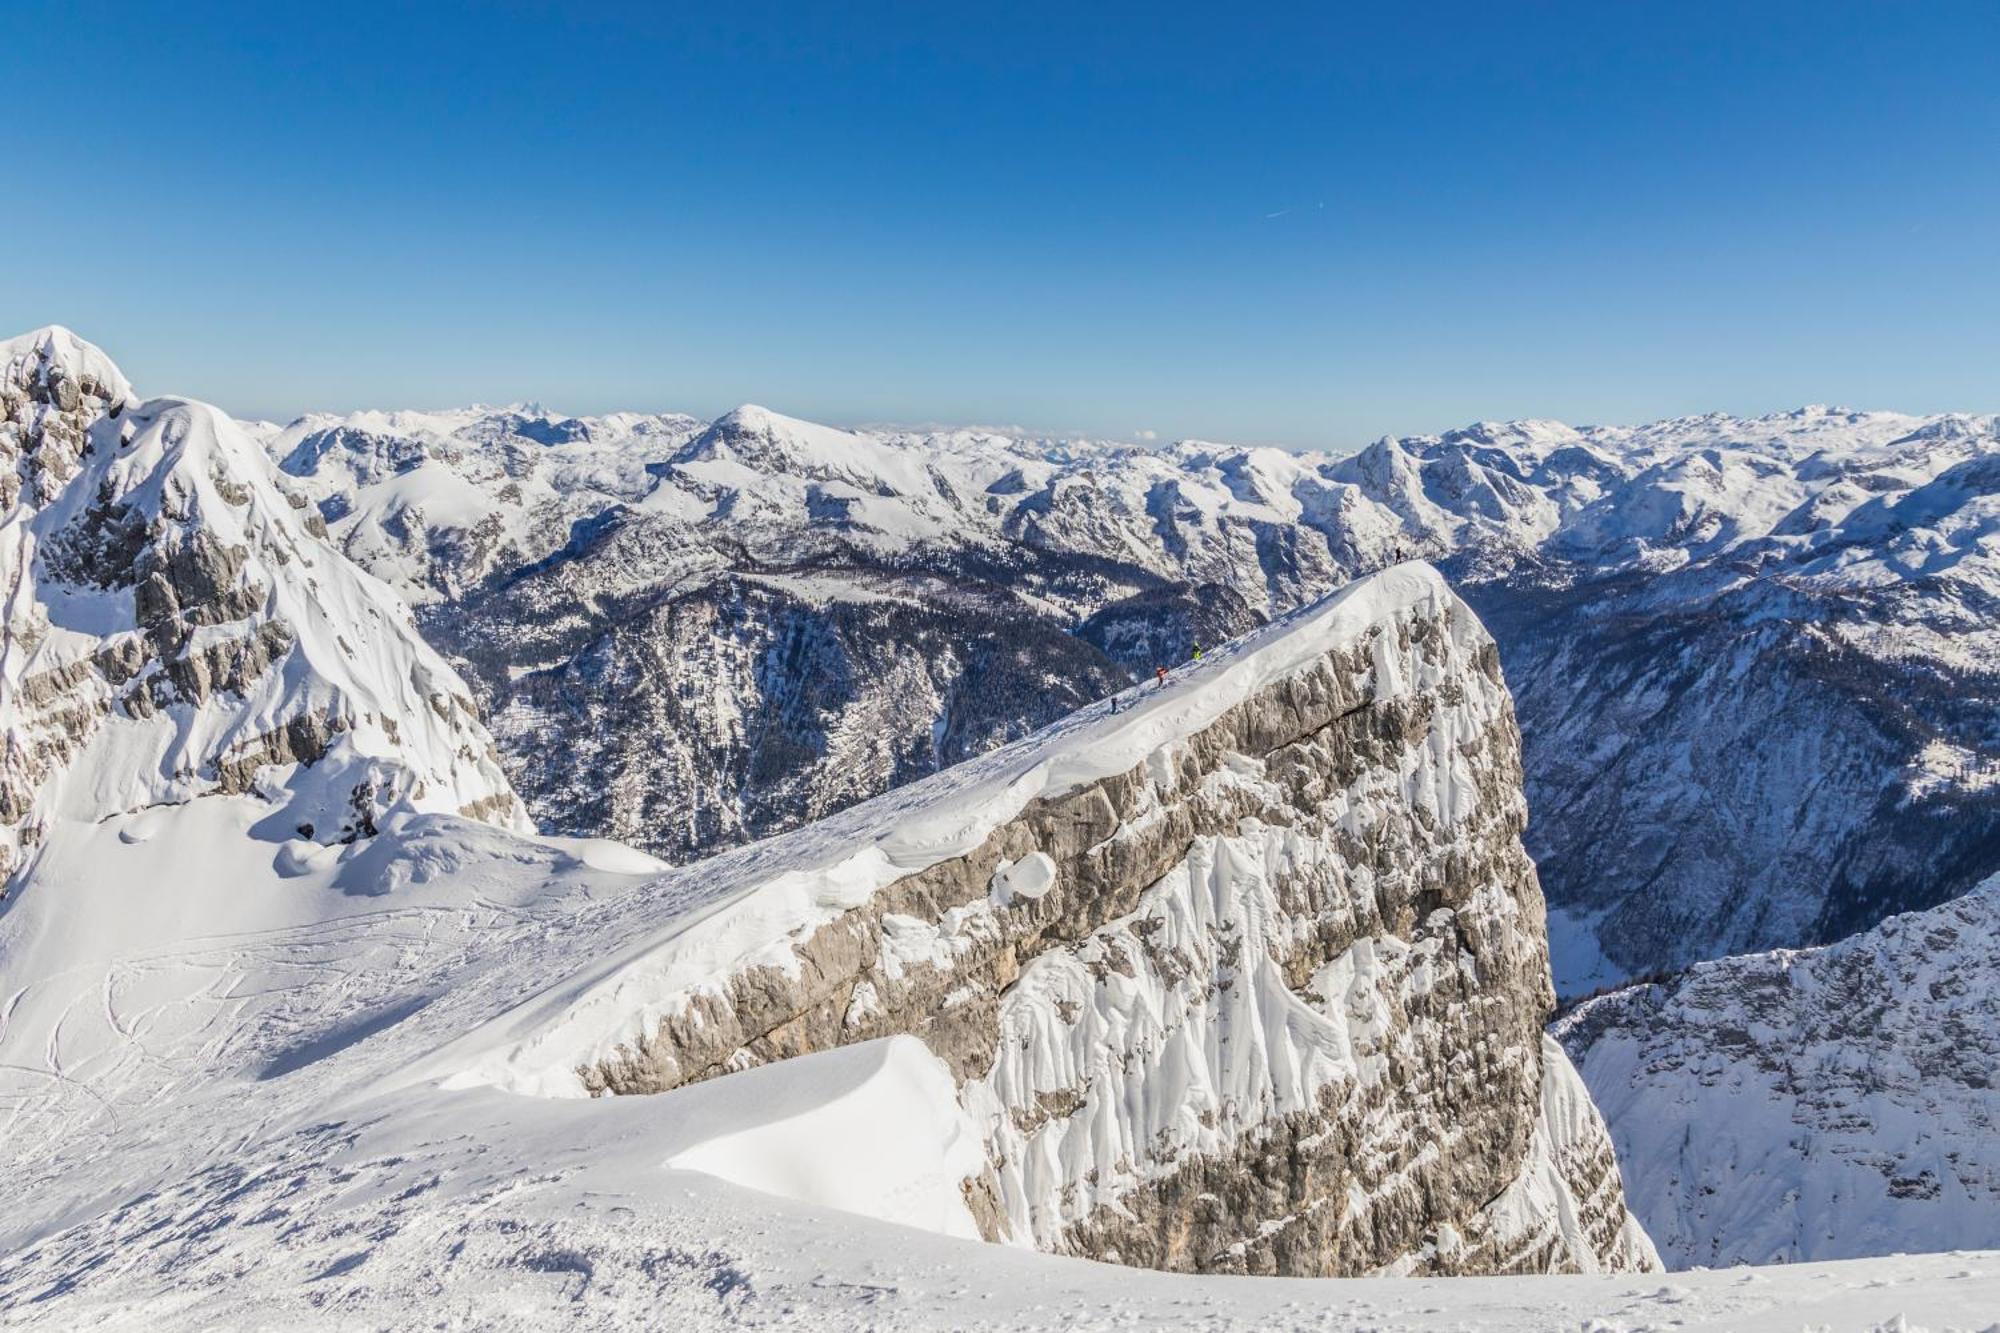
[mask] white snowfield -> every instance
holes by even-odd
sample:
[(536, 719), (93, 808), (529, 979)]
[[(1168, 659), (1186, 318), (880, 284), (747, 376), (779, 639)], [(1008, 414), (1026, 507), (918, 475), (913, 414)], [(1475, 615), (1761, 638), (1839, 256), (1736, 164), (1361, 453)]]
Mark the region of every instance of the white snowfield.
[[(214, 796), (84, 822), (57, 818), (27, 886), (0, 914), (0, 1326), (13, 1328), (746, 1327), (921, 1329), (1989, 1329), (2000, 1313), (2000, 1254), (1956, 1254), (1656, 1277), (1308, 1280), (1181, 1277), (1069, 1260), (968, 1240), (957, 1181), (980, 1152), (976, 1129), (954, 1113), (948, 1072), (914, 1039), (888, 1039), (772, 1065), (649, 1098), (557, 1097), (576, 1044), (613, 1039), (639, 1004), (818, 918), (885, 876), (950, 855), (1033, 796), (1128, 766), (1380, 616), (1448, 594), (1427, 568), (1394, 570), (1205, 662), (1116, 715), (1093, 708), (1009, 748), (791, 835), (674, 872), (616, 844), (539, 839), (444, 814), (395, 811), (379, 836), (336, 847), (272, 837), (262, 797)], [(1582, 1111), (1558, 1084), (1551, 1128)], [(1034, 894), (1039, 876), (1024, 862), (1009, 891)]]

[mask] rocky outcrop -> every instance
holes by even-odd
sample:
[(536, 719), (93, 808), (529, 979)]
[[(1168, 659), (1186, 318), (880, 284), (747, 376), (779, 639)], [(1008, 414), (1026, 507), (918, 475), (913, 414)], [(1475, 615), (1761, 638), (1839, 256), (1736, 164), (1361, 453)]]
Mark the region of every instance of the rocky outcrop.
[[(1378, 577), (1216, 657), (1166, 689), (1134, 691), (1119, 714), (1100, 707), (996, 760), (999, 798), (908, 788), (871, 846), (937, 846), (903, 874), (870, 871), (872, 850), (818, 870), (771, 877), (703, 923), (712, 938), (796, 900), (811, 906), (768, 939), (749, 924), (723, 967), (690, 935), (623, 966), (525, 1046), (585, 1051), (574, 1076), (590, 1092), (655, 1093), (764, 1062), (901, 1032), (920, 1035), (956, 1075), (963, 1105), (986, 1128), (989, 1168), (966, 1192), (990, 1237), (1163, 1268), (1294, 1274), (1543, 1271), (1646, 1266), (1652, 1252), (1624, 1211), (1607, 1139), (1540, 1027), (1552, 1004), (1539, 887), (1524, 848), (1518, 741), (1493, 642), (1432, 571), (1409, 566)], [(1050, 777), (1080, 763), (1099, 771), (1078, 782)]]
[(174, 399), (138, 400), (104, 353), (64, 330), (49, 329), (0, 344), (0, 475), (6, 508), (0, 538), (5, 634), (0, 649), (0, 877), (14, 873), (56, 817), (91, 819), (204, 794), (253, 791), (298, 807), (284, 827), (314, 827), (322, 839), (359, 836), (391, 805), (481, 811), (501, 823), (525, 824), (463, 684), (416, 636), (407, 607), (314, 536), (301, 498), (284, 492), (268, 456), (229, 419), (207, 405)]

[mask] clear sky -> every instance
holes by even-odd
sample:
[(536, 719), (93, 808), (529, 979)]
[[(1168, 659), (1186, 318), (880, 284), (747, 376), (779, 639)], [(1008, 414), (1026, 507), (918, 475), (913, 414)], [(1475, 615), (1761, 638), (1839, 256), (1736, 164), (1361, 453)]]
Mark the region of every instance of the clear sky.
[(509, 5), (14, 4), (0, 46), (6, 133), (0, 332), (63, 322), (106, 347), (142, 389), (205, 396), (242, 415), (535, 398), (567, 412), (673, 408), (711, 415), (744, 400), (824, 421), (1013, 424), (1053, 431), (1333, 446), (1501, 416), (1620, 422), (1701, 410), (1770, 411), (1815, 401), (1912, 410), (2000, 410), (2000, 12), (1995, 3), (1448, 5)]

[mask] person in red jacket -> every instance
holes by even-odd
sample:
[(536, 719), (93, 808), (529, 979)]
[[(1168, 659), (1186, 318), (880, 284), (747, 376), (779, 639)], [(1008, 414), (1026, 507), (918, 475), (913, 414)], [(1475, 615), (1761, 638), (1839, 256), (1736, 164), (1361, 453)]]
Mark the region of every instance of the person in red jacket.
[(1158, 686), (1163, 688), (1167, 681), (1168, 673), (1168, 669), (1164, 666), (1158, 666), (1156, 669), (1156, 677)]

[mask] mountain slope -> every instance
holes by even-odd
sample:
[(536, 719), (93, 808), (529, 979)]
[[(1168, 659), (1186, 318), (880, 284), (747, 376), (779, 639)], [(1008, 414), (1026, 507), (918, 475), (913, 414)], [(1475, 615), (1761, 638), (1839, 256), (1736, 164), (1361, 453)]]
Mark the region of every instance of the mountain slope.
[(456, 811), (516, 824), (524, 818), (461, 681), (418, 636), (403, 603), (315, 536), (319, 516), (282, 490), (264, 450), (215, 408), (181, 399), (138, 400), (103, 353), (64, 330), (49, 329), (0, 344), (0, 481), (9, 503), (0, 538), (0, 583), (7, 591), (0, 719), (7, 740), (0, 789), (0, 866), (17, 873), (55, 819), (87, 820), (212, 793), (256, 791), (274, 803), (275, 825), (322, 842), (366, 832), (391, 808)]
[(1872, 929), (1822, 949), (1743, 956), (1698, 965), (1679, 977), (1590, 1000), (1554, 1025), (1612, 1125), (1635, 1207), (1676, 1265), (1796, 1262), (1888, 1252), (1960, 1249), (2000, 1244), (2000, 1118), (2000, 969), (1993, 952), (2000, 935), (2000, 883), (1989, 882), (1973, 893), (1930, 910), (1890, 917)]

